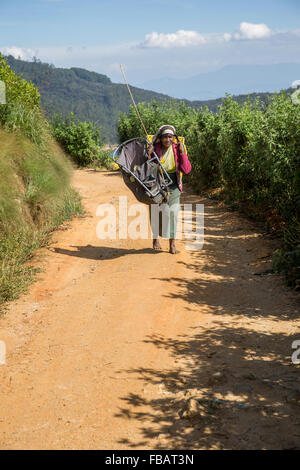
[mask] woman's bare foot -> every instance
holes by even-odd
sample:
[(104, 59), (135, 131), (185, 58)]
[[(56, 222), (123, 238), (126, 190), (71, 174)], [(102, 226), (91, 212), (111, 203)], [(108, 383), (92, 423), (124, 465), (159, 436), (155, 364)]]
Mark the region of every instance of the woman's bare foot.
[(169, 242), (169, 251), (171, 254), (175, 254), (179, 253), (175, 246), (175, 241), (174, 239), (170, 239)]
[(154, 239), (153, 242), (153, 249), (156, 250), (161, 250), (162, 248), (159, 242), (159, 239)]

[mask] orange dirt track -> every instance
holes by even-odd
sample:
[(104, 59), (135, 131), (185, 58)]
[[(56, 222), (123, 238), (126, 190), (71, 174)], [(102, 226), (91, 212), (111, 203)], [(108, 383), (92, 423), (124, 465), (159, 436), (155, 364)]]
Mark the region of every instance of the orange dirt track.
[(300, 449), (299, 366), (292, 363), (292, 342), (300, 338), (298, 301), (295, 293), (285, 288), (283, 277), (264, 273), (269, 267), (273, 241), (265, 239), (254, 224), (227, 209), (221, 204), (194, 194), (185, 187), (181, 203), (201, 203), (205, 205), (205, 242), (202, 250), (186, 251), (184, 241), (178, 241), (179, 255), (168, 254), (168, 240), (162, 240), (163, 252), (153, 252), (151, 240), (100, 240), (96, 234), (97, 222), (96, 209), (99, 204), (112, 202), (117, 208), (119, 195), (128, 195), (130, 204), (137, 203), (124, 184), (119, 172), (75, 170), (72, 185), (82, 194), (87, 216), (74, 219), (54, 232), (50, 246), (38, 250), (35, 263), (44, 268), (27, 294), (8, 305), (8, 310), (0, 319), (0, 340), (6, 343), (6, 364), (0, 364), (0, 449)]

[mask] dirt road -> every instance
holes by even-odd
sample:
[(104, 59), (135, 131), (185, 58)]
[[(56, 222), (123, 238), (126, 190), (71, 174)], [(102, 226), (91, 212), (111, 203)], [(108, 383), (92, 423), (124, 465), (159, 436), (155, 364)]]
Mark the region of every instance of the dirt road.
[(264, 239), (253, 224), (215, 202), (185, 191), (182, 203), (205, 203), (205, 242), (202, 250), (186, 252), (184, 240), (179, 242), (180, 253), (174, 256), (167, 252), (168, 242), (163, 240), (164, 252), (152, 252), (150, 240), (100, 240), (96, 234), (98, 204), (107, 203), (118, 205), (118, 195), (127, 195), (131, 203), (136, 202), (123, 183), (119, 173), (102, 171), (76, 170), (73, 185), (81, 192), (88, 217), (75, 219), (54, 233), (51, 246), (39, 250), (37, 263), (45, 268), (28, 293), (9, 305), (7, 313), (0, 318), (0, 340), (6, 343), (6, 364), (0, 364), (0, 448), (5, 449), (281, 449), (300, 448), (299, 366), (292, 363), (292, 341), (300, 340), (299, 311), (296, 294), (286, 288), (281, 277), (260, 273), (270, 268), (271, 241)]

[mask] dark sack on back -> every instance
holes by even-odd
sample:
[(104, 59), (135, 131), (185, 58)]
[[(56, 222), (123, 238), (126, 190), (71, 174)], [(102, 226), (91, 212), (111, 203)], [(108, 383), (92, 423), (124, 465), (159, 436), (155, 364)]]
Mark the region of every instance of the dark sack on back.
[[(132, 140), (122, 146), (120, 155), (117, 161), (115, 160), (120, 166), (125, 184), (133, 193), (139, 202), (147, 204), (159, 204), (167, 201), (168, 195), (166, 185), (160, 165), (157, 162), (148, 160), (147, 149), (147, 145), (146, 141), (136, 140)], [(133, 174), (133, 175), (128, 171), (129, 169)]]

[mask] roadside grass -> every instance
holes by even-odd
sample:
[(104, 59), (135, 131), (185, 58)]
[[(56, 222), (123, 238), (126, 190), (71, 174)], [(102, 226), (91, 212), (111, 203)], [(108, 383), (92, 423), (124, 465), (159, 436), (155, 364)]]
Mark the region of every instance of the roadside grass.
[(3, 312), (4, 302), (17, 298), (21, 292), (25, 292), (28, 286), (33, 282), (36, 273), (41, 270), (37, 267), (29, 265), (25, 263), (31, 258), (34, 251), (42, 245), (43, 236), (41, 232), (35, 232), (27, 228), (13, 233), (8, 237), (2, 235), (0, 239), (0, 257), (1, 261), (0, 272), (0, 312)]
[(0, 123), (4, 129), (10, 132), (16, 132), (21, 134), (26, 137), (32, 142), (44, 148), (46, 148), (51, 138), (51, 127), (40, 108), (28, 108), (27, 106), (20, 103), (10, 103), (4, 106), (0, 107)]
[(84, 215), (80, 196), (70, 185), (70, 180), (73, 168), (72, 162), (50, 135), (41, 143), (34, 142), (25, 137), (19, 132), (9, 132), (0, 127), (0, 139), (1, 143), (0, 152), (0, 312), (5, 306), (5, 302), (15, 299), (32, 283), (39, 268), (30, 264), (33, 254), (36, 249), (49, 243), (51, 232), (63, 222), (70, 219), (76, 215)]
[(74, 166), (70, 158), (53, 138), (52, 127), (40, 107), (40, 95), (34, 84), (27, 82), (13, 72), (0, 53), (0, 79), (5, 82), (7, 103), (0, 106), (0, 312), (5, 306), (5, 302), (17, 298), (20, 293), (25, 291), (39, 269), (30, 263), (36, 249), (48, 243), (51, 232), (64, 221), (83, 213), (80, 197), (70, 184), (71, 176)]

